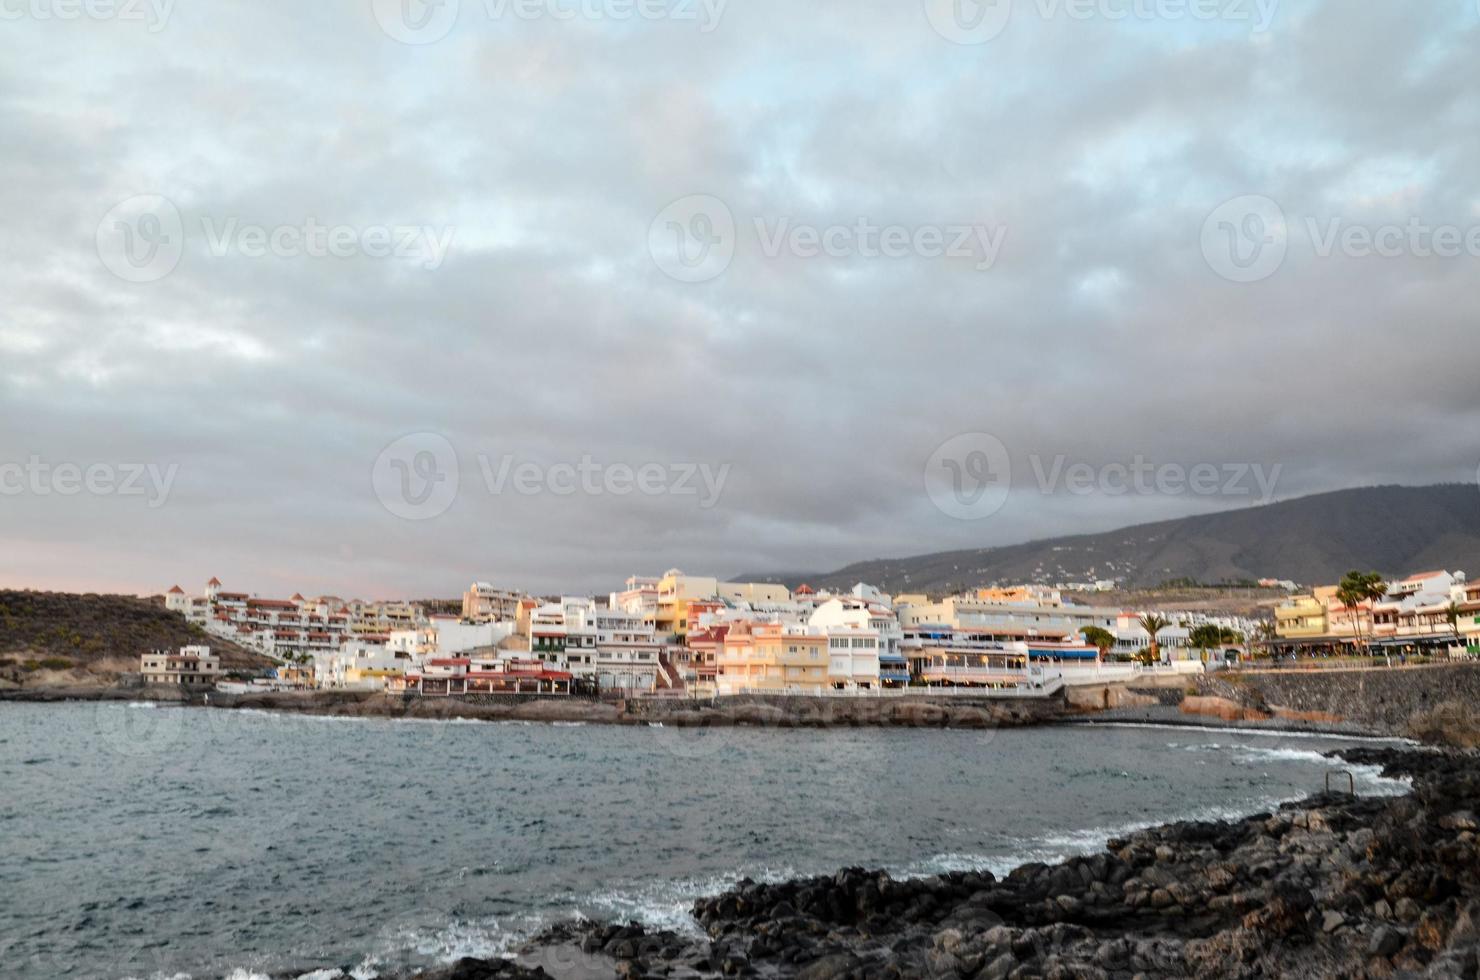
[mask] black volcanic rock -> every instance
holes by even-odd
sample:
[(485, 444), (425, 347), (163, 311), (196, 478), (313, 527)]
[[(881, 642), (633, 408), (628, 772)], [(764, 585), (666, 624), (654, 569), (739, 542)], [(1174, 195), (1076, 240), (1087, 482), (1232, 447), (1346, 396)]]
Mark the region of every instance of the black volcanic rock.
[[(1480, 757), (1468, 753), (1362, 747), (1340, 751), (1349, 763), (1381, 765), (1388, 776), (1411, 778), (1414, 791), (1405, 797), (1367, 798), (1327, 793), (1234, 822), (1184, 822), (1148, 829), (1108, 842), (1107, 850), (1051, 865), (1026, 864), (1000, 880), (983, 871), (898, 881), (883, 871), (847, 867), (832, 875), (775, 883), (740, 882), (727, 892), (697, 901), (692, 912), (707, 939), (649, 932), (639, 925), (565, 924), (530, 942), (517, 964), (468, 961), (417, 976), (422, 980), (554, 976), (893, 978), (915, 977), (1064, 978), (1300, 977), (1305, 978), (1480, 977), (1480, 843), (1473, 820), (1480, 807)], [(542, 950), (596, 950), (603, 959), (572, 960)]]

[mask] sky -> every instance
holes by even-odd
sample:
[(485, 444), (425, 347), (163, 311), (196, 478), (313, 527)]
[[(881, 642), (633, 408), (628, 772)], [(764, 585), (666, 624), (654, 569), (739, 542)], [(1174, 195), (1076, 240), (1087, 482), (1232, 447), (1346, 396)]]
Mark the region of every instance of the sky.
[(856, 560), (1018, 542), (1375, 483), (1475, 482), (1480, 452), (1475, 316), (1480, 274), (1480, 4), (1467, 0), (1401, 4), (1361, 0), (900, 0), (320, 0), (0, 0), (0, 587), (149, 593), (218, 577), (240, 591), (380, 597), (456, 595), (474, 579), (537, 592), (606, 592), (633, 574), (828, 570)]

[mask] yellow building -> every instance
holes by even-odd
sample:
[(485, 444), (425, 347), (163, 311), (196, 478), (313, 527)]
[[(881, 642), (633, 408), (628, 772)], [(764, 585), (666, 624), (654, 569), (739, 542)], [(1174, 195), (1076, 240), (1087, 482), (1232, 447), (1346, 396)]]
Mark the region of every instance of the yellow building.
[(398, 666), (356, 666), (346, 668), (344, 672), (345, 686), (380, 690), (390, 686), (392, 679), (404, 677), (406, 672), (404, 663)]
[(1303, 649), (1326, 649), (1332, 653), (1355, 645), (1359, 628), (1364, 641), (1369, 641), (1373, 636), (1373, 617), (1370, 603), (1360, 604), (1354, 612), (1336, 597), (1337, 585), (1315, 587), (1311, 593), (1291, 596), (1275, 609), (1276, 637), (1283, 641), (1305, 642)]
[(1063, 605), (1060, 590), (1038, 585), (1017, 585), (1006, 587), (995, 587), (977, 588), (975, 597), (980, 601), (988, 603), (1011, 604), (1030, 604), (1046, 607), (1055, 607)]
[(1280, 639), (1299, 639), (1327, 636), (1327, 608), (1325, 602), (1312, 595), (1296, 595), (1289, 598), (1275, 609), (1276, 633)]
[(828, 683), (829, 662), (828, 641), (826, 635), (807, 633), (805, 627), (775, 623), (738, 622), (731, 625), (718, 654), (716, 681), (718, 694), (763, 693), (820, 693)]
[(692, 604), (722, 600), (734, 603), (745, 602), (783, 602), (790, 599), (790, 593), (786, 586), (763, 583), (740, 583), (722, 582), (713, 577), (687, 575), (676, 569), (671, 569), (658, 581), (656, 607), (653, 617), (655, 631), (660, 637), (673, 636), (683, 640), (693, 619), (690, 608)]

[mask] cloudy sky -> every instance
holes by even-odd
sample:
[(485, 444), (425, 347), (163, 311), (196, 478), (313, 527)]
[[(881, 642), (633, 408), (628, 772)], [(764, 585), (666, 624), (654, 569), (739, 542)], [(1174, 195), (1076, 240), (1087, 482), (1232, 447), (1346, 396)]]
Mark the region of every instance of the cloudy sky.
[(825, 569), (863, 558), (1004, 543), (1376, 482), (1474, 481), (1480, 451), (1475, 315), (1480, 279), (1480, 20), (1476, 2), (1066, 0), (797, 2), (793, 0), (326, 0), (322, 1), (0, 0), (0, 586), (149, 592), (216, 576), (250, 592), (453, 595), (476, 577), (530, 590), (607, 590), (632, 573)]

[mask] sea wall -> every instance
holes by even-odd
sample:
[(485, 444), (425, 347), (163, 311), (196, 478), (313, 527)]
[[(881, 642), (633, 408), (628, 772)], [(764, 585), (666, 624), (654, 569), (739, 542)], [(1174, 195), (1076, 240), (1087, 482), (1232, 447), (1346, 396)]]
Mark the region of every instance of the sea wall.
[(1382, 734), (1417, 734), (1415, 728), (1438, 709), (1455, 710), (1472, 720), (1480, 713), (1480, 663), (1343, 670), (1268, 670), (1215, 673), (1201, 680), (1201, 695), (1224, 698), (1244, 707), (1278, 717), (1286, 713), (1304, 717), (1326, 717), (1356, 724)]
[(698, 726), (734, 724), (779, 727), (879, 726), (974, 728), (1026, 726), (1056, 720), (1065, 714), (1064, 698), (1005, 699), (954, 696), (820, 697), (769, 695), (744, 695), (696, 701), (685, 699), (632, 699), (626, 702), (625, 713), (631, 717), (669, 724)]

